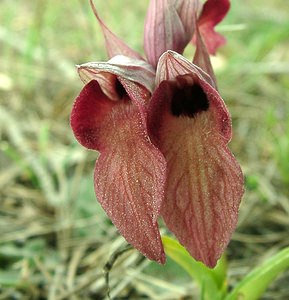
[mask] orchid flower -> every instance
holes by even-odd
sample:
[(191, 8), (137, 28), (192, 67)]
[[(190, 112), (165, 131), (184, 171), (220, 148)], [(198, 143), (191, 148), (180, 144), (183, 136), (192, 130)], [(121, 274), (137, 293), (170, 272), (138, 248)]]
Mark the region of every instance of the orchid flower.
[(114, 57), (106, 63), (90, 63), (79, 66), (79, 75), (86, 84), (74, 104), (71, 115), (71, 126), (78, 141), (87, 148), (99, 151), (100, 155), (96, 163), (94, 175), (94, 185), (97, 198), (109, 217), (127, 241), (149, 258), (160, 263), (166, 262), (157, 222), (164, 193), (165, 174), (166, 164), (164, 157), (160, 152), (151, 142), (147, 132), (146, 115), (146, 107), (150, 99), (154, 82), (154, 70), (143, 61), (120, 55)]
[[(168, 227), (195, 258), (212, 267), (224, 250), (236, 225), (238, 208), (243, 191), (243, 177), (239, 166), (227, 146), (231, 136), (231, 125), (229, 115), (224, 103), (216, 89), (216, 83), (205, 42), (207, 29), (201, 34), (200, 18), (196, 17), (201, 8), (198, 0), (151, 0), (145, 23), (144, 47), (147, 60), (117, 37), (101, 20), (91, 0), (90, 0), (94, 13), (100, 24), (105, 38), (107, 52), (110, 59), (108, 62), (92, 62), (78, 66), (79, 74), (85, 85), (75, 101), (71, 115), (71, 126), (77, 139), (84, 147), (98, 151), (100, 155), (96, 163), (94, 175), (94, 185), (97, 198), (109, 217), (127, 241), (147, 257), (162, 264), (166, 260), (157, 222), (158, 217), (162, 216)], [(192, 39), (195, 33), (197, 47), (193, 64), (180, 55)], [(216, 22), (210, 24), (212, 30)]]
[(243, 175), (238, 163), (229, 150), (227, 145), (231, 138), (231, 122), (229, 114), (223, 101), (216, 89), (211, 85), (211, 81), (203, 71), (180, 55), (172, 51), (167, 51), (162, 55), (158, 64), (157, 75), (158, 86), (153, 95), (150, 103), (148, 121), (150, 135), (153, 141), (165, 156), (167, 163), (167, 178), (165, 190), (165, 199), (162, 204), (161, 214), (167, 226), (195, 259), (200, 260), (210, 267), (214, 266), (226, 247), (236, 226), (239, 205), (243, 192)]

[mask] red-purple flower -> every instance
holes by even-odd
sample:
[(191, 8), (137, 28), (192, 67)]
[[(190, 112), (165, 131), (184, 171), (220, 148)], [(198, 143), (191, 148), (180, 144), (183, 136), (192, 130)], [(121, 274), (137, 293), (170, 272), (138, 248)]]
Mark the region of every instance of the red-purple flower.
[[(71, 116), (71, 126), (78, 141), (87, 148), (99, 151), (100, 155), (96, 163), (94, 179), (96, 196), (109, 217), (127, 241), (149, 258), (161, 263), (165, 263), (165, 256), (157, 223), (158, 217), (162, 216), (168, 227), (188, 250), (193, 257), (212, 267), (214, 266), (224, 250), (236, 225), (239, 204), (243, 191), (243, 176), (238, 163), (228, 149), (227, 145), (231, 138), (231, 122), (229, 114), (222, 99), (216, 89), (216, 84), (206, 45), (206, 38), (214, 36), (211, 33), (217, 21), (212, 2), (217, 2), (222, 8), (228, 1), (223, 0), (217, 1), (208, 0), (200, 14), (201, 7), (198, 1), (188, 0), (151, 0), (146, 19), (144, 45), (147, 61), (113, 34), (99, 17), (93, 5), (94, 12), (102, 27), (110, 60), (106, 62), (82, 64), (78, 68), (80, 76), (86, 85), (76, 99)], [(194, 34), (196, 47), (194, 63), (189, 62), (181, 55), (185, 47), (192, 39)], [(220, 44), (216, 43), (214, 49)], [(207, 16), (212, 16), (213, 21)]]
[(162, 55), (158, 64), (157, 76), (158, 86), (153, 95), (150, 103), (148, 120), (150, 137), (165, 156), (167, 164), (167, 177), (165, 191), (165, 199), (162, 205), (161, 214), (166, 224), (193, 257), (212, 267), (224, 250), (236, 225), (239, 204), (243, 191), (243, 176), (239, 165), (229, 150), (227, 145), (231, 138), (231, 122), (229, 114), (220, 95), (207, 79), (207, 74), (188, 61), (182, 56), (172, 51), (168, 51)]

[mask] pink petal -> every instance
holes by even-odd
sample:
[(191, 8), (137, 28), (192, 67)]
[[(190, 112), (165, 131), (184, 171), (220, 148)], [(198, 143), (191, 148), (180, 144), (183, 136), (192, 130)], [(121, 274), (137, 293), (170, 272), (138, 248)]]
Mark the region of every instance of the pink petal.
[(132, 49), (124, 42), (113, 33), (105, 24), (99, 16), (95, 7), (93, 3), (93, 0), (90, 0), (90, 4), (93, 10), (94, 14), (98, 21), (101, 27), (105, 39), (107, 52), (110, 59), (111, 57), (118, 55), (124, 55), (132, 58), (143, 59), (141, 55), (137, 52)]
[(193, 17), (197, 9), (197, 0), (180, 0), (176, 1), (172, 0), (151, 0), (149, 6), (145, 22), (144, 39), (144, 48), (148, 61), (155, 67), (157, 66), (158, 60), (162, 53), (168, 50), (173, 50), (182, 54), (184, 49), (191, 39), (193, 34), (194, 26), (193, 21)]
[(94, 80), (101, 81), (101, 87), (107, 96), (111, 98), (116, 98), (112, 96), (113, 88), (110, 84), (112, 79), (110, 78), (116, 75), (125, 78), (133, 82), (141, 83), (145, 87), (152, 93), (154, 89), (155, 72), (151, 65), (142, 60), (130, 58), (122, 55), (117, 55), (111, 59), (107, 62), (91, 62), (87, 63), (77, 66), (80, 77), (85, 84), (94, 79)]
[[(128, 242), (141, 252), (148, 258), (161, 263), (165, 263), (165, 257), (156, 220), (160, 212), (160, 206), (163, 196), (163, 184), (165, 168), (165, 163), (158, 150), (146, 141), (139, 140), (139, 137), (135, 137), (127, 143), (123, 143), (123, 139), (118, 141), (120, 146), (117, 148), (109, 150), (101, 154), (96, 164), (95, 173), (95, 190), (97, 198), (109, 217)], [(130, 130), (137, 125), (135, 120), (130, 119), (125, 129)], [(128, 139), (128, 131), (123, 138)], [(114, 141), (113, 146), (118, 146)], [(122, 138), (120, 134), (118, 138)]]
[[(118, 81), (119, 101), (110, 100), (102, 91), (97, 81), (93, 80), (86, 85), (76, 100), (71, 115), (71, 126), (78, 141), (87, 148), (99, 150), (100, 156), (96, 163), (94, 179), (96, 196), (109, 217), (124, 237), (130, 243), (147, 257), (160, 263), (165, 263), (165, 257), (157, 223), (162, 200), (165, 180), (165, 170), (166, 164), (164, 158), (158, 149), (149, 140), (143, 120), (144, 113), (139, 110), (138, 106), (134, 104), (135, 99), (130, 99), (131, 91), (126, 91), (126, 87), (130, 84), (124, 79)], [(138, 85), (133, 83), (130, 90), (135, 90), (133, 97), (143, 95), (149, 96), (148, 92), (144, 94), (142, 89), (138, 89)], [(140, 103), (147, 102), (144, 98)], [(124, 80), (125, 85), (120, 84)]]
[(195, 16), (199, 10), (201, 5), (201, 4), (199, 0), (183, 0), (179, 1), (175, 1), (176, 8), (181, 20), (185, 30), (188, 39), (187, 44), (191, 39), (193, 35), (195, 29), (194, 26), (195, 26), (194, 21)]
[[(198, 73), (190, 73), (170, 76), (167, 80), (160, 83), (151, 100), (148, 119), (149, 130), (152, 140), (164, 154), (167, 162), (167, 178), (165, 196), (161, 213), (168, 227), (194, 258), (201, 261), (210, 267), (214, 266), (229, 242), (232, 233), (236, 227), (239, 205), (243, 192), (243, 176), (239, 165), (227, 146), (231, 136), (231, 123), (229, 114), (222, 99), (215, 89), (202, 78)], [(167, 70), (158, 70), (158, 72), (166, 72), (170, 74)], [(176, 71), (171, 70), (172, 74)]]
[(207, 0), (203, 7), (201, 14), (198, 21), (200, 32), (203, 38), (207, 48), (210, 54), (215, 54), (217, 49), (218, 48), (226, 43), (225, 38), (214, 30), (214, 27), (223, 20), (229, 10), (230, 6), (230, 0)]

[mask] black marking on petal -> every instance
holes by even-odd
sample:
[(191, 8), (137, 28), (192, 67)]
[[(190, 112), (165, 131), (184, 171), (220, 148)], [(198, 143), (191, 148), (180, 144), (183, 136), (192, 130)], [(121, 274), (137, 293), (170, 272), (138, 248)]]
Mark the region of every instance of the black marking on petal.
[(172, 98), (171, 103), (171, 114), (177, 117), (182, 116), (186, 116), (191, 118), (195, 116), (197, 113), (208, 110), (209, 106), (209, 102), (207, 96), (200, 85), (196, 84), (190, 86), (185, 86), (181, 88), (175, 87)]
[(115, 89), (120, 99), (123, 99), (124, 97), (125, 95), (126, 97), (127, 93), (125, 89), (119, 80), (116, 80), (115, 87)]

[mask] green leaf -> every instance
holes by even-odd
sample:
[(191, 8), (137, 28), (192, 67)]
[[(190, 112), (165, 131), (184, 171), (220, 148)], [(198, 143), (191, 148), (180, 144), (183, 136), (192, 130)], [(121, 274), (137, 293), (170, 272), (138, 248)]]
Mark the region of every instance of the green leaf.
[(289, 267), (289, 247), (288, 247), (278, 253), (253, 270), (243, 279), (241, 281), (225, 299), (226, 300), (235, 300), (239, 299), (246, 300), (252, 300), (259, 299), (266, 289), (275, 278), (281, 273)]
[(5, 271), (0, 270), (0, 285), (3, 286), (14, 286), (18, 285), (21, 280), (20, 275), (18, 271), (11, 270)]
[(184, 247), (180, 245), (177, 241), (171, 238), (166, 236), (162, 236), (162, 239), (164, 246), (166, 254), (185, 270), (197, 283), (201, 291), (201, 299), (207, 300), (212, 299), (221, 299), (226, 289), (226, 278), (227, 266), (225, 257), (222, 257), (215, 268), (211, 269), (206, 266), (202, 263), (197, 261), (186, 251)]

